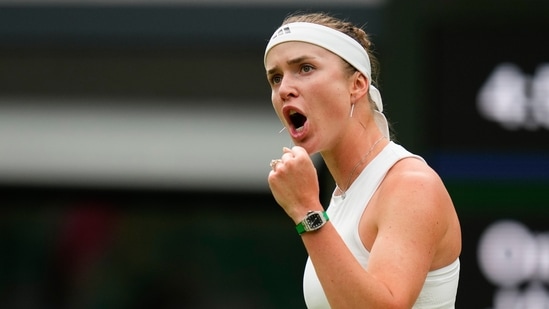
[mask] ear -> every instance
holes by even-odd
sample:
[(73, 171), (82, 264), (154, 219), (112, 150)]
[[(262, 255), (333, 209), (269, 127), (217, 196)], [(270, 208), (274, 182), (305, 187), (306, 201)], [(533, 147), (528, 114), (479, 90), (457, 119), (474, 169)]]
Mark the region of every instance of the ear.
[(353, 102), (357, 102), (358, 101), (368, 93), (369, 89), (369, 81), (367, 77), (362, 73), (358, 71), (356, 71), (351, 77), (350, 82), (351, 82), (350, 86), (350, 90), (351, 98), (353, 98)]

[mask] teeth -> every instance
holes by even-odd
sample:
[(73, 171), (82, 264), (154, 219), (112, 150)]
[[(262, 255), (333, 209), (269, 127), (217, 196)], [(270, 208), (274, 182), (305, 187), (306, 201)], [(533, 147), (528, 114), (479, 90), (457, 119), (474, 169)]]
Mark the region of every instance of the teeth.
[(303, 131), (304, 127), (302, 126), (303, 127), (296, 128), (296, 130), (294, 131), (299, 132)]
[(289, 113), (290, 116), (295, 114), (298, 112), (294, 110), (291, 110)]

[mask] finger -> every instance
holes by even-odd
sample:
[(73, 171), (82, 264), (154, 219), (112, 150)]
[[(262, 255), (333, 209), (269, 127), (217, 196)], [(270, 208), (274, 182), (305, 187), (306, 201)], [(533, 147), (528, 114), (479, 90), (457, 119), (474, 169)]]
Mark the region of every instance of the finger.
[(287, 154), (288, 156), (288, 157), (292, 158), (294, 157), (294, 153), (293, 153), (292, 149), (291, 149), (287, 147), (283, 147), (283, 156)]
[(298, 146), (293, 146), (291, 150), (294, 155), (294, 156), (303, 155), (307, 155), (308, 157), (308, 153), (305, 148)]
[(278, 164), (282, 163), (282, 160), (280, 159), (273, 159), (275, 160), (271, 160), (270, 165), (271, 169), (274, 171), (276, 171), (276, 168)]
[(281, 163), (285, 163), (294, 158), (294, 156), (292, 152), (285, 152), (281, 157)]

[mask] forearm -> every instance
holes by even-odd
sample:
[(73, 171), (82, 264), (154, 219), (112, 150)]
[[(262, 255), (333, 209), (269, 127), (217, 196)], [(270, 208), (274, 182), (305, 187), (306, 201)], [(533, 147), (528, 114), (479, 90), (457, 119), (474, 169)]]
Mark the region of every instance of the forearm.
[(349, 308), (398, 308), (399, 301), (393, 296), (388, 286), (376, 278), (365, 270), (351, 253), (333, 226), (329, 223), (317, 231), (303, 234), (302, 239), (314, 266), (317, 275), (332, 309)]

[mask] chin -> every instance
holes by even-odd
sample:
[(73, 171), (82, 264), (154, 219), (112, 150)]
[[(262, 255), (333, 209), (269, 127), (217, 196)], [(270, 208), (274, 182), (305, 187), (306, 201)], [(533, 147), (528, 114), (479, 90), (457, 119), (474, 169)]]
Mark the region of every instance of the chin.
[(313, 155), (320, 152), (319, 151), (318, 148), (313, 145), (309, 144), (306, 142), (301, 141), (301, 142), (294, 141), (294, 145), (297, 146), (299, 146), (305, 149), (309, 155)]

